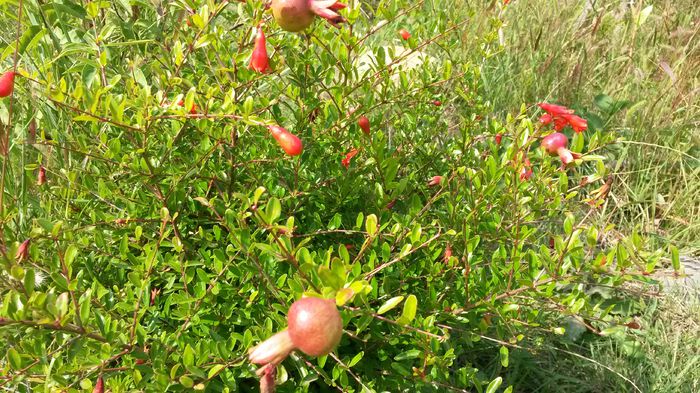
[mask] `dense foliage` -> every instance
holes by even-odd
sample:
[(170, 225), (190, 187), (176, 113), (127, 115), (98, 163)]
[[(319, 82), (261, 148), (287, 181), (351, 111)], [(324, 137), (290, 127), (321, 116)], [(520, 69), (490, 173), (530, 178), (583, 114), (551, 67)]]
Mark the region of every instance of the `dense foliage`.
[[(468, 9), (440, 0), (353, 3), (338, 12), (348, 21), (335, 28), (319, 17), (303, 34), (282, 31), (260, 1), (63, 2), (4, 3), (6, 20), (3, 66), (17, 70), (13, 95), (0, 101), (0, 116), (4, 125), (1, 212), (4, 245), (0, 275), (0, 386), (21, 391), (92, 391), (98, 380), (110, 391), (258, 391), (257, 368), (246, 360), (249, 349), (286, 327), (287, 308), (304, 294), (336, 299), (345, 330), (338, 348), (319, 359), (295, 352), (277, 367), (276, 382), (278, 391), (494, 391), (505, 387), (499, 369), (509, 365), (509, 349), (542, 334), (562, 334), (573, 325), (601, 334), (624, 328), (625, 318), (611, 312), (610, 289), (653, 269), (659, 254), (646, 254), (639, 236), (624, 238), (609, 228), (595, 226), (596, 209), (605, 199), (609, 186), (604, 155), (616, 136), (604, 129), (565, 129), (575, 160), (567, 166), (538, 147), (541, 139), (559, 125), (538, 121), (539, 108), (531, 103), (505, 119), (494, 116), (480, 94), (480, 62), (501, 50), (497, 39), (508, 7), (493, 3), (486, 29), (473, 29)], [(277, 126), (303, 141), (303, 151), (285, 149)], [(462, 51), (464, 41), (478, 42), (478, 53)], [(500, 363), (485, 373), (479, 364)]]

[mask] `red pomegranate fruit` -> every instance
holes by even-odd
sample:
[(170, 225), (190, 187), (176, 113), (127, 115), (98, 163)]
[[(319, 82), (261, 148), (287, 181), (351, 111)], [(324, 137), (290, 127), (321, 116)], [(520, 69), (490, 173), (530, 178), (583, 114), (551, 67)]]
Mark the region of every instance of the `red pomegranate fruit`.
[(443, 178), (442, 176), (434, 176), (432, 177), (431, 177), (428, 183), (428, 186), (431, 187), (436, 186), (440, 184)]
[(5, 73), (0, 77), (0, 97), (9, 97), (12, 93), (14, 88), (14, 84), (15, 72), (9, 71)]
[(301, 154), (303, 149), (303, 145), (300, 139), (282, 127), (278, 126), (267, 126), (273, 136), (280, 146), (287, 154), (291, 156), (295, 156)]
[(342, 319), (336, 307), (334, 300), (311, 297), (307, 297), (294, 302), (288, 312), (287, 321), (288, 327), (272, 336), (249, 351), (249, 361), (255, 364), (276, 364), (282, 361), (293, 350), (297, 349), (310, 356), (321, 356), (329, 353), (339, 344), (342, 334)]
[(316, 15), (325, 19), (335, 27), (346, 20), (336, 12), (346, 7), (346, 5), (335, 0), (272, 0), (271, 7), (274, 18), (282, 29), (291, 32), (298, 32), (306, 29), (312, 24), (313, 20)]
[(567, 149), (568, 143), (568, 138), (564, 134), (556, 132), (544, 137), (541, 143), (542, 148), (544, 148), (547, 153), (551, 155), (558, 155), (564, 166), (569, 164), (574, 161), (574, 156), (572, 152)]
[(358, 126), (359, 126), (366, 135), (370, 135), (370, 124), (369, 120), (366, 116), (362, 115), (357, 121)]

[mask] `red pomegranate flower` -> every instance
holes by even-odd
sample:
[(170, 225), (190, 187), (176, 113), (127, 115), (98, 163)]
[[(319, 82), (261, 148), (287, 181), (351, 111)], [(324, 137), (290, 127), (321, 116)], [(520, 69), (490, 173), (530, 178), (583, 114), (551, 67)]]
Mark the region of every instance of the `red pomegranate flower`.
[(575, 115), (564, 115), (566, 116), (562, 116), (566, 119), (566, 121), (572, 128), (575, 132), (580, 133), (587, 129), (587, 120)]
[(587, 129), (587, 121), (579, 116), (574, 115), (574, 111), (566, 107), (558, 105), (545, 103), (539, 103), (538, 106), (546, 112), (548, 112), (540, 117), (539, 121), (544, 125), (554, 123), (555, 130), (559, 131), (563, 130), (566, 126), (571, 126), (575, 132), (580, 133)]
[(353, 150), (349, 151), (341, 161), (341, 163), (347, 170), (353, 157), (359, 153), (359, 149), (351, 149)]

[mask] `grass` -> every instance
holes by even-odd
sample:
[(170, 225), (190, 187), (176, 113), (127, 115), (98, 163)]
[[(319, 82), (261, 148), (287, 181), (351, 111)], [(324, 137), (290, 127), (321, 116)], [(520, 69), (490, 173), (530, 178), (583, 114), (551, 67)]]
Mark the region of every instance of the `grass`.
[(619, 335), (602, 338), (587, 335), (582, 341), (564, 346), (560, 343), (556, 345), (548, 342), (533, 346), (539, 349), (534, 355), (531, 351), (512, 351), (511, 356), (513, 362), (506, 381), (515, 386), (517, 392), (552, 392), (583, 393), (606, 392), (643, 392), (688, 393), (700, 391), (700, 310), (699, 293), (678, 292), (661, 298), (646, 301), (647, 310), (638, 319), (641, 329), (629, 331), (629, 335)]
[[(610, 196), (598, 219), (605, 223), (613, 223), (623, 232), (637, 231), (650, 239), (651, 248), (675, 244), (687, 255), (700, 255), (700, 8), (695, 0), (636, 1), (604, 0), (531, 0), (512, 2), (506, 11), (503, 32), (503, 51), (487, 61), (482, 70), (482, 85), (486, 96), (500, 114), (517, 112), (521, 103), (556, 102), (570, 106), (585, 114), (599, 116), (604, 129), (617, 132), (624, 140), (615, 147), (618, 160), (609, 164), (614, 168), (615, 182)], [(569, 343), (554, 340), (532, 344), (529, 349), (512, 351), (507, 381), (519, 392), (644, 392), (687, 393), (700, 391), (700, 293), (693, 289), (646, 302), (647, 309), (639, 318), (642, 328), (627, 335), (608, 337), (589, 336), (581, 342)], [(606, 99), (620, 105), (621, 110), (609, 110)]]
[[(626, 140), (617, 146), (619, 160), (613, 164), (616, 182), (602, 216), (626, 230), (634, 228), (650, 237), (656, 247), (672, 243), (692, 254), (700, 252), (700, 124), (700, 11), (694, 0), (666, 1), (584, 1), (536, 0), (532, 1), (515, 1), (505, 14), (504, 51), (487, 62), (482, 73), (484, 91), (498, 112), (515, 112), (521, 102), (532, 104), (541, 101), (561, 102), (583, 112), (600, 116), (606, 129), (615, 131)], [(600, 104), (601, 94), (626, 105), (622, 111), (603, 111), (594, 104), (597, 96)]]

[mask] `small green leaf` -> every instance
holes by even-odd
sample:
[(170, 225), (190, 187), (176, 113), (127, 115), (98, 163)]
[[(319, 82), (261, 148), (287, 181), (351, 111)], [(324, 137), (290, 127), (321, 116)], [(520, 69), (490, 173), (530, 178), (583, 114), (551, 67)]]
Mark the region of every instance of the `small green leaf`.
[(77, 255), (78, 251), (77, 247), (72, 244), (67, 247), (64, 257), (65, 264), (69, 267), (71, 266)]
[(361, 351), (354, 356), (348, 364), (348, 367), (352, 367), (358, 363), (363, 357), (364, 355), (364, 351)]
[(194, 363), (194, 358), (195, 354), (193, 348), (188, 344), (183, 352), (183, 358), (182, 356), (183, 364), (186, 366), (192, 366)]
[(35, 274), (34, 270), (30, 268), (30, 269), (26, 270), (24, 277), (24, 286), (25, 290), (30, 297), (35, 288)]
[(401, 353), (395, 356), (394, 360), (398, 361), (402, 361), (408, 359), (414, 359), (419, 357), (422, 352), (423, 351), (416, 349), (412, 349), (414, 350), (409, 350)]
[(488, 393), (495, 393), (502, 383), (502, 377), (497, 377), (497, 378), (491, 381), (488, 386), (485, 392)]
[(371, 214), (367, 216), (365, 224), (365, 228), (370, 237), (372, 237), (376, 234), (377, 230), (377, 219), (376, 215), (372, 214)]
[(18, 370), (22, 369), (22, 360), (20, 355), (17, 350), (13, 348), (9, 348), (7, 352), (7, 357), (10, 365), (13, 369)]
[(399, 305), (404, 298), (404, 296), (397, 296), (390, 299), (380, 307), (377, 313), (381, 315), (389, 311)]
[(275, 223), (280, 216), (281, 212), (281, 205), (279, 199), (272, 197), (268, 202), (266, 207), (265, 212), (268, 217), (269, 221), (268, 223), (271, 224)]
[(186, 388), (192, 388), (194, 385), (194, 381), (189, 376), (185, 375), (179, 377), (179, 382)]
[(225, 366), (221, 364), (216, 364), (218, 365), (215, 365), (209, 370), (208, 375), (208, 379), (210, 379), (217, 375), (221, 370), (225, 368)]
[(408, 324), (415, 318), (417, 306), (417, 299), (415, 295), (409, 295), (404, 303), (402, 314), (401, 318), (406, 320)]
[(500, 360), (503, 367), (508, 367), (509, 361), (509, 351), (507, 347), (502, 345), (499, 351), (500, 353)]

